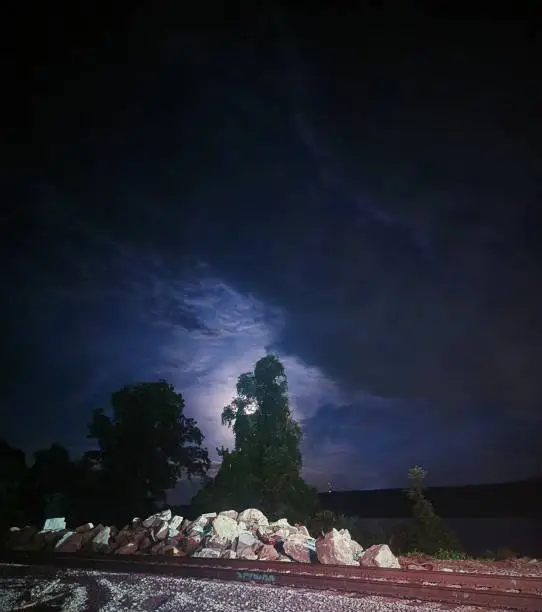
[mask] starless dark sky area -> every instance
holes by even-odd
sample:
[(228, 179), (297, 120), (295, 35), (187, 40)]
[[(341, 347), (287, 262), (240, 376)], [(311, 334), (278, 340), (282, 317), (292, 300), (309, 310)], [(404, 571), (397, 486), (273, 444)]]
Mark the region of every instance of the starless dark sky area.
[[(110, 392), (127, 383), (165, 377), (185, 395), (188, 413), (197, 417), (214, 460), (216, 445), (231, 444), (231, 433), (220, 425), (220, 411), (232, 398), (236, 379), (270, 349), (278, 354), (288, 370), (294, 415), (302, 423), (305, 478), (323, 490), (330, 479), (335, 489), (403, 487), (408, 467), (421, 462), (434, 485), (505, 481), (533, 476), (542, 472), (540, 228), (536, 214), (541, 194), (542, 93), (539, 75), (540, 29), (531, 15), (466, 15), (441, 9), (360, 3), (353, 9), (310, 6), (294, 9), (272, 5), (236, 11), (215, 8), (100, 10), (88, 3), (56, 12), (50, 4), (32, 13), (20, 5), (4, 16), (3, 100), (9, 104), (3, 115), (2, 308), (1, 435), (30, 453), (59, 439), (76, 455), (89, 448), (85, 428), (92, 408), (107, 404)], [(190, 489), (180, 484), (172, 499), (185, 499)]]

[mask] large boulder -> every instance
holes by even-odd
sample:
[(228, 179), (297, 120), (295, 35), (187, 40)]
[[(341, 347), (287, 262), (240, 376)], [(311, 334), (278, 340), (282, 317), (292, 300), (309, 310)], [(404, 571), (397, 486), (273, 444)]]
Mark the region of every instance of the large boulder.
[(62, 517), (62, 518), (46, 518), (42, 532), (53, 531), (60, 531), (66, 529), (66, 519)]
[(166, 539), (168, 536), (170, 528), (168, 522), (162, 519), (158, 519), (154, 527), (153, 526), (152, 536), (155, 541), (162, 540)]
[(65, 552), (77, 552), (82, 546), (83, 536), (81, 533), (73, 532), (67, 532), (62, 537), (55, 545), (55, 551), (64, 553)]
[(247, 530), (242, 530), (239, 534), (236, 544), (235, 550), (239, 558), (244, 552), (249, 550), (253, 553), (254, 546), (259, 542), (255, 535), (251, 532)]
[(109, 548), (110, 544), (111, 536), (111, 527), (105, 525), (94, 537), (91, 542), (91, 547), (94, 552), (107, 552)]
[(295, 561), (302, 563), (311, 563), (315, 555), (314, 552), (314, 541), (304, 537), (294, 536), (283, 542), (282, 548), (283, 548), (285, 554)]
[(338, 531), (346, 540), (350, 542), (353, 559), (358, 562), (360, 558), (363, 553), (363, 547), (356, 541), (352, 539), (350, 534), (347, 529), (342, 529)]
[(266, 526), (270, 524), (266, 516), (258, 509), (250, 508), (251, 509), (246, 509), (239, 514), (238, 519), (238, 523), (242, 522), (246, 524), (249, 528), (255, 528), (259, 526), (265, 525)]
[(372, 546), (363, 553), (359, 561), (359, 564), (365, 567), (396, 568), (398, 569), (401, 567), (398, 559), (393, 554), (391, 550), (387, 544), (377, 544)]
[(220, 516), (226, 516), (236, 521), (237, 521), (239, 513), (237, 511), (233, 510), (225, 510), (227, 511), (222, 511), (217, 515)]
[(316, 541), (316, 552), (319, 562), (323, 564), (342, 565), (358, 565), (358, 561), (354, 560), (351, 544), (351, 539), (333, 528), (333, 529), (323, 536), (319, 537)]
[(306, 526), (302, 525), (296, 525), (295, 527), (297, 528), (298, 532), (305, 536), (305, 537), (309, 538), (311, 537), (309, 532)]
[(207, 535), (211, 530), (211, 524), (213, 519), (217, 517), (217, 513), (207, 513), (199, 516), (188, 526), (186, 530), (187, 534), (192, 535), (192, 534)]
[[(165, 522), (169, 522), (172, 518), (172, 513), (170, 509), (168, 509), (155, 513), (151, 515), (141, 522), (142, 526), (146, 528), (150, 528), (160, 524), (165, 521)], [(135, 517), (131, 523), (139, 523), (139, 519)]]
[(257, 556), (258, 560), (271, 561), (275, 561), (279, 559), (280, 555), (274, 546), (266, 544), (260, 550)]
[(179, 530), (183, 522), (183, 517), (178, 515), (174, 515), (169, 522), (169, 525), (170, 529)]
[(158, 513), (157, 512), (157, 517), (162, 520), (165, 521), (170, 521), (172, 518), (172, 514), (171, 509), (166, 509), (162, 511)]
[(227, 549), (228, 549), (231, 544), (231, 540), (228, 539), (215, 534), (205, 539), (205, 547), (218, 550), (222, 552)]
[(212, 526), (215, 535), (225, 540), (231, 545), (239, 535), (239, 527), (236, 520), (225, 515), (220, 515), (213, 519)]
[(183, 547), (187, 552), (190, 555), (199, 549), (202, 545), (203, 538), (201, 534), (194, 533), (183, 540)]

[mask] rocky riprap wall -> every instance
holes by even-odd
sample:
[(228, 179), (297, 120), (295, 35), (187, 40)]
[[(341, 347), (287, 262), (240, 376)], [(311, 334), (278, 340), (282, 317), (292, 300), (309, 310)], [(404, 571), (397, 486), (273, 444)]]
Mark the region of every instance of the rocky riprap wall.
[(165, 555), (216, 558), (352, 565), (399, 568), (399, 562), (386, 544), (375, 545), (366, 550), (350, 536), (348, 530), (332, 530), (314, 539), (304, 525), (292, 525), (284, 518), (271, 523), (259, 509), (247, 509), (239, 513), (233, 510), (203, 514), (192, 522), (167, 510), (154, 514), (143, 520), (135, 518), (119, 531), (113, 526), (87, 524), (68, 530), (64, 518), (47, 519), (41, 531), (31, 526), (11, 528), (8, 536), (7, 547), (12, 550), (33, 551), (80, 552), (125, 555)]

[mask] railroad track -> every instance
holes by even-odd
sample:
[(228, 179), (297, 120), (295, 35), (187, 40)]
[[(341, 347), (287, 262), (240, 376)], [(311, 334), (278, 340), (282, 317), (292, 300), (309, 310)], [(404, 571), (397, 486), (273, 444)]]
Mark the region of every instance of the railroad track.
[[(532, 612), (542, 612), (542, 578), (434, 571), (371, 568), (278, 562), (158, 556), (141, 556), (86, 555), (77, 553), (33, 553), (11, 552), (0, 556), (0, 563), (23, 566), (28, 575), (38, 576), (62, 568), (117, 573), (139, 573), (150, 575), (169, 576), (240, 582), (313, 589), (359, 595), (376, 595), (388, 597)], [(4, 572), (0, 566), (0, 576)]]

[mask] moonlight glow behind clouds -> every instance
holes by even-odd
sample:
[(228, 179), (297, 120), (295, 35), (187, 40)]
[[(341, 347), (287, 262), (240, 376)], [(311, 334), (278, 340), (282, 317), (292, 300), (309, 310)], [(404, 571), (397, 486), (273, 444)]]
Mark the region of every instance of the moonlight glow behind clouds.
[[(92, 408), (108, 405), (111, 392), (127, 384), (164, 377), (186, 396), (187, 412), (200, 424), (212, 457), (218, 445), (232, 446), (231, 432), (220, 424), (221, 409), (233, 398), (237, 378), (269, 350), (279, 355), (287, 370), (292, 409), (303, 430), (304, 476), (321, 488), (383, 488), (404, 486), (408, 467), (418, 462), (428, 470), (430, 484), (446, 485), (514, 480), (540, 474), (541, 322), (538, 155), (540, 92), (530, 35), (507, 22), (449, 26), (449, 19), (401, 16), (401, 21), (331, 11), (289, 12), (271, 19), (266, 10), (209, 32), (207, 13), (199, 25), (183, 21), (186, 31), (160, 26), (144, 13), (131, 22), (120, 13), (118, 32), (105, 16), (77, 14), (82, 30), (42, 14), (31, 40), (40, 53), (29, 54), (26, 37), (16, 36), (13, 106), (6, 143), (15, 187), (0, 244), (5, 294), (2, 338), (5, 358), (0, 428), (9, 443), (30, 453), (57, 440), (77, 455), (90, 448), (84, 432)], [(73, 44), (81, 60), (94, 68), (73, 79)], [(32, 97), (19, 85), (20, 74), (34, 75)], [(90, 37), (81, 47), (81, 31)]]
[[(201, 277), (197, 282), (185, 284), (178, 299), (195, 312), (203, 330), (189, 330), (166, 320), (160, 322), (165, 326), (170, 325), (171, 341), (159, 349), (162, 365), (155, 371), (182, 388), (190, 411), (195, 413), (208, 439), (211, 456), (215, 456), (214, 447), (222, 444), (231, 446), (233, 440), (231, 431), (221, 425), (220, 418), (223, 407), (230, 403), (235, 393), (235, 386), (240, 373), (253, 369), (254, 365), (279, 338), (284, 324), (284, 315), (279, 309), (268, 307), (253, 297), (241, 294), (220, 280), (209, 277)], [(288, 375), (291, 406), (295, 418), (300, 421), (310, 417), (324, 404), (337, 404), (344, 400), (335, 383), (326, 377), (318, 368), (307, 365), (294, 356), (278, 354), (284, 364)], [(175, 366), (182, 363), (186, 366)]]

